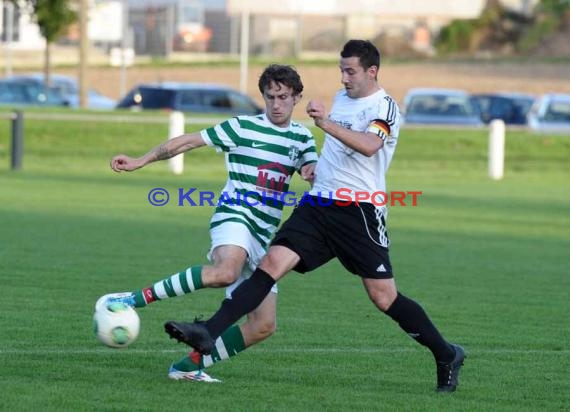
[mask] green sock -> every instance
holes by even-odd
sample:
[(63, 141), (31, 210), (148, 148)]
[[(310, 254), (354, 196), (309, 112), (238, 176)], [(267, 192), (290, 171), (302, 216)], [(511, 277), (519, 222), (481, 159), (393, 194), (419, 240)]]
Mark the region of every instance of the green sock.
[(230, 358), (236, 355), (240, 352), (246, 349), (244, 339), (239, 326), (234, 325), (229, 328), (216, 340), (214, 349), (210, 355), (200, 355), (198, 352), (194, 351), (173, 365), (174, 368), (180, 371), (192, 371), (206, 368), (216, 363)]
[(155, 283), (152, 287), (145, 288), (141, 290), (134, 291), (135, 307), (143, 307), (157, 300), (163, 300), (172, 297), (181, 296), (192, 292), (199, 289), (203, 288), (202, 277), (202, 265), (191, 267), (184, 271), (174, 274), (171, 276)]

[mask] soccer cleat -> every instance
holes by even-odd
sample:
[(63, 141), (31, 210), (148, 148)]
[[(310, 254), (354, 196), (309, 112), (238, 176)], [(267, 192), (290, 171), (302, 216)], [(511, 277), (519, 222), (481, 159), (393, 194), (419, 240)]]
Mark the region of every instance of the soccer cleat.
[(183, 380), (204, 382), (211, 383), (221, 383), (222, 381), (218, 379), (214, 378), (207, 374), (204, 370), (184, 371), (180, 371), (171, 366), (168, 373), (168, 378), (175, 380)]
[(437, 385), (436, 392), (454, 392), (459, 384), (458, 378), (460, 369), (462, 366), (466, 357), (464, 349), (460, 345), (451, 344), (455, 350), (455, 357), (450, 363), (436, 362), (437, 366)]
[(169, 321), (164, 324), (165, 331), (171, 338), (175, 339), (179, 342), (182, 342), (190, 346), (203, 355), (210, 355), (214, 347), (214, 342), (204, 324), (205, 322), (196, 320), (192, 323), (186, 322)]
[(113, 303), (122, 303), (126, 305), (135, 308), (135, 300), (133, 292), (122, 292), (120, 293), (115, 293), (107, 294), (99, 298), (96, 303), (95, 307), (96, 309), (104, 305), (108, 306)]

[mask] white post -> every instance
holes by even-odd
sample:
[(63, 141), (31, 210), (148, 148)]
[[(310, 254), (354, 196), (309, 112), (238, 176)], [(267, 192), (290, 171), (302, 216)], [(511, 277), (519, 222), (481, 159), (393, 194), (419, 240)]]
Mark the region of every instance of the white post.
[(505, 124), (503, 120), (497, 119), (490, 122), (489, 147), (489, 176), (495, 180), (499, 180), (503, 178), (504, 170), (505, 135)]
[[(185, 122), (184, 115), (182, 112), (174, 111), (170, 114), (169, 127), (169, 140), (184, 133), (184, 124)], [(184, 165), (184, 157), (183, 153), (169, 159), (169, 169), (175, 174), (179, 175), (183, 173)]]

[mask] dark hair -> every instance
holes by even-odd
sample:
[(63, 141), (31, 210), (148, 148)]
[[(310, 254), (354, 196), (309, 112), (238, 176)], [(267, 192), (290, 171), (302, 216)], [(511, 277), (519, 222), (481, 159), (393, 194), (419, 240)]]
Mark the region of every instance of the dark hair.
[(380, 64), (380, 52), (370, 41), (364, 40), (349, 40), (344, 46), (340, 54), (342, 58), (355, 57), (359, 58), (361, 66), (366, 70), (372, 66), (376, 66), (379, 70)]
[(264, 70), (259, 79), (258, 85), (261, 93), (263, 94), (266, 87), (270, 87), (272, 82), (289, 87), (293, 90), (293, 95), (299, 95), (303, 90), (303, 85), (300, 77), (296, 70), (292, 66), (275, 64), (271, 64)]

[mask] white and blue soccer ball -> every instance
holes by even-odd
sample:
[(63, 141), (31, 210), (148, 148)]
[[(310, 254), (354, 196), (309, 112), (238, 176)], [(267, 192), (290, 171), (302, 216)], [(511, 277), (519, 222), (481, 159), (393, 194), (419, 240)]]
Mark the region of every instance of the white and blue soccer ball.
[(107, 304), (106, 302), (98, 302), (95, 309), (94, 318), (94, 331), (97, 338), (100, 342), (109, 347), (116, 348), (124, 348), (130, 345), (137, 339), (140, 328), (140, 319), (135, 309), (128, 305), (123, 303), (117, 302)]

